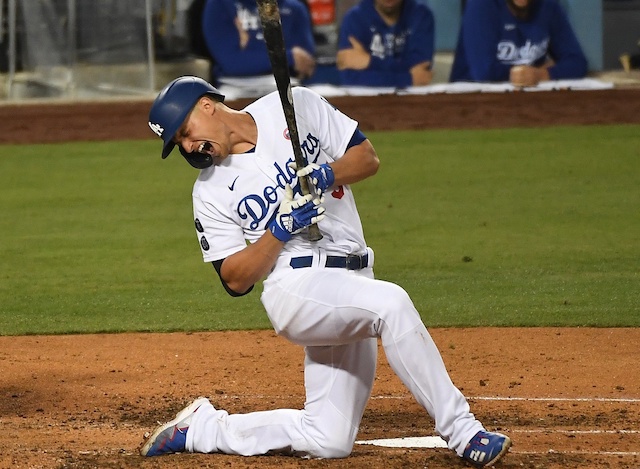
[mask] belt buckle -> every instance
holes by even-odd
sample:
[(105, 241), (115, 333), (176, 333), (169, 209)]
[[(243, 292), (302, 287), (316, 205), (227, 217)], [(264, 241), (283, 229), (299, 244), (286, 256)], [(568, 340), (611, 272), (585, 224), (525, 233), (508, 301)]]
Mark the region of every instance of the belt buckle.
[(355, 255), (351, 254), (346, 257), (346, 268), (349, 270), (360, 270), (366, 267), (367, 261), (367, 255)]

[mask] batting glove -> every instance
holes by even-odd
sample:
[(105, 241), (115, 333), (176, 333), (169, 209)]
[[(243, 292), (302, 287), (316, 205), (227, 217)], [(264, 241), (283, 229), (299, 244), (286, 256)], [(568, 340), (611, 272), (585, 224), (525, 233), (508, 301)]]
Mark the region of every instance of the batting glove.
[(306, 195), (294, 200), (293, 197), (293, 189), (287, 184), (285, 188), (285, 196), (273, 221), (269, 224), (268, 228), (273, 235), (282, 242), (286, 242), (290, 240), (294, 234), (298, 233), (308, 226), (320, 222), (324, 217), (325, 208), (321, 206), (322, 198), (318, 198), (311, 194)]
[(297, 171), (296, 173), (299, 178), (308, 176), (310, 181), (316, 189), (316, 191), (320, 194), (324, 193), (327, 189), (333, 185), (335, 181), (335, 176), (332, 167), (327, 163), (320, 165), (314, 163), (310, 163), (305, 167)]

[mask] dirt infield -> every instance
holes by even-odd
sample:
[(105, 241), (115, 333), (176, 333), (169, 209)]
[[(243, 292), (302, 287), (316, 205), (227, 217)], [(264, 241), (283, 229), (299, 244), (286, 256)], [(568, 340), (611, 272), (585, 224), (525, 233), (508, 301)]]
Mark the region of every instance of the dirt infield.
[[(467, 467), (447, 449), (403, 448), (357, 445), (347, 460), (303, 460), (278, 456), (244, 458), (220, 455), (176, 455), (144, 459), (136, 453), (144, 433), (169, 418), (195, 396), (207, 395), (214, 405), (235, 413), (303, 405), (302, 350), (269, 331), (242, 332), (0, 337), (0, 468), (150, 468), (189, 467), (342, 468)], [(431, 329), (453, 379), (470, 401), (473, 413), (490, 429), (509, 433), (515, 444), (498, 468), (640, 468), (640, 404), (639, 329), (547, 328)], [(331, 99), (333, 103), (360, 121), (364, 130), (495, 127), (640, 123), (640, 89), (584, 92), (557, 92)], [(146, 123), (149, 101), (107, 103), (0, 105), (3, 128), (0, 143), (23, 143), (152, 138)], [(377, 379), (358, 437), (362, 440), (433, 435), (433, 423), (389, 369), (381, 349)]]
[[(445, 449), (400, 449), (358, 445), (348, 460), (308, 461), (276, 456), (244, 458), (219, 455), (175, 455), (144, 459), (136, 453), (145, 431), (166, 420), (193, 398), (204, 394), (218, 407), (240, 413), (279, 407), (299, 407), (303, 405), (302, 350), (269, 331), (178, 334), (138, 334), (37, 337), (0, 337), (0, 361), (3, 370), (0, 407), (2, 427), (0, 467), (120, 468), (219, 467), (248, 468), (319, 467), (388, 468), (419, 467), (440, 468), (465, 467), (453, 453)], [(490, 428), (507, 432), (515, 440), (511, 453), (499, 466), (505, 468), (640, 468), (640, 374), (637, 363), (638, 329), (477, 329), (435, 329), (431, 331), (454, 381), (470, 399), (473, 412)], [(371, 399), (364, 416), (358, 439), (395, 438), (433, 435), (433, 423), (389, 369), (381, 349), (378, 374)]]

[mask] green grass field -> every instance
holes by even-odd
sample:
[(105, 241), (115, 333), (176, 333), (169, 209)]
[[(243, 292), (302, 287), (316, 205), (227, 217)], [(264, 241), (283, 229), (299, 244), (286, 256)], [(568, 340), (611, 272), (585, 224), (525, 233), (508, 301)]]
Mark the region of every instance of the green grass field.
[[(367, 239), (376, 252), (376, 276), (402, 285), (410, 293), (428, 326), (548, 326), (640, 326), (640, 125), (475, 131), (433, 131), (369, 134), (383, 162), (378, 175), (355, 186)], [(248, 329), (271, 327), (259, 301), (260, 287), (244, 298), (230, 298), (223, 290), (211, 265), (203, 264), (192, 223), (191, 187), (197, 173), (177, 154), (163, 162), (159, 157), (160, 145), (156, 140), (119, 142), (0, 146), (0, 279), (0, 335), (52, 333)]]

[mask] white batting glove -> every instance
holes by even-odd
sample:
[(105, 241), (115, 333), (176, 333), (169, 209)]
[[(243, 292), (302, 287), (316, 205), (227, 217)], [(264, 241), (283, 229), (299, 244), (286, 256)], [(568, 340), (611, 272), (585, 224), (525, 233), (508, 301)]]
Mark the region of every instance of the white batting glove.
[(325, 208), (321, 206), (323, 198), (318, 198), (312, 194), (308, 194), (295, 200), (293, 198), (293, 190), (288, 183), (285, 188), (285, 196), (273, 221), (269, 224), (268, 228), (275, 237), (281, 241), (286, 242), (290, 240), (294, 234), (298, 233), (308, 226), (320, 222), (324, 217)]
[[(315, 163), (311, 163), (301, 169), (296, 171), (296, 175), (300, 178), (308, 176), (310, 181), (316, 189), (316, 191), (320, 194), (324, 193), (327, 189), (333, 185), (335, 181), (335, 176), (332, 167), (327, 163), (320, 165)], [(293, 169), (295, 169), (295, 163), (293, 163)]]

